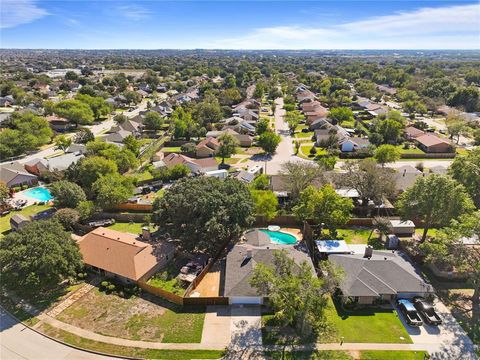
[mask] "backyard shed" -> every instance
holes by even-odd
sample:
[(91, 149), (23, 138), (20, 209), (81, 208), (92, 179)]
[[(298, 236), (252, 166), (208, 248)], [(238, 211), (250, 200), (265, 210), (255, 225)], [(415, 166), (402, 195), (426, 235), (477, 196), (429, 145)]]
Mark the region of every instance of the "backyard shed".
[(390, 220), (390, 224), (389, 228), (390, 232), (396, 235), (402, 236), (411, 236), (414, 234), (415, 230), (415, 225), (413, 221), (409, 220), (401, 221), (403, 220)]

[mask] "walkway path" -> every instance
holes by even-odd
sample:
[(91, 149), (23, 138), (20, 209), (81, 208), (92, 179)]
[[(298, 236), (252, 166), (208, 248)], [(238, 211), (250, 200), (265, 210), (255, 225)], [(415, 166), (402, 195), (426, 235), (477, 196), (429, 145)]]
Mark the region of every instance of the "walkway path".
[(78, 289), (72, 293), (58, 304), (54, 308), (47, 312), (48, 316), (55, 317), (67, 308), (73, 304), (85, 295), (96, 286), (99, 284), (100, 280), (99, 278), (95, 278), (89, 283), (85, 283)]
[[(260, 306), (229, 307), (230, 317), (226, 307), (208, 307), (207, 318), (207, 324), (204, 328), (205, 334), (203, 334), (201, 343), (165, 343), (131, 340), (102, 335), (60, 321), (44, 313), (37, 316), (40, 321), (83, 338), (116, 345), (149, 349), (182, 350), (224, 350), (230, 342), (229, 351), (232, 355), (241, 352), (245, 355), (243, 349), (247, 348), (252, 354), (264, 350), (282, 350), (283, 346), (267, 345), (262, 345)], [(412, 344), (378, 343), (337, 343), (323, 344), (295, 347), (296, 350), (308, 349), (329, 350), (420, 350), (429, 351), (433, 359), (444, 360), (476, 360), (471, 341), (463, 344), (464, 338), (461, 337), (442, 342), (440, 337), (438, 342), (427, 342), (419, 341)], [(33, 307), (23, 301), (22, 308), (35, 315), (39, 313)], [(447, 314), (447, 321), (450, 321)]]

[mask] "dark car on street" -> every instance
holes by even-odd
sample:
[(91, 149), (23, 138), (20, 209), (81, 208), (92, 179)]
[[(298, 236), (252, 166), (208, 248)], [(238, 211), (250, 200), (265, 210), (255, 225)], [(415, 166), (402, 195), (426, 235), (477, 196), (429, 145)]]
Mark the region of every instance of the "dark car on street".
[(436, 312), (434, 306), (421, 297), (417, 297), (413, 299), (413, 303), (415, 308), (420, 314), (424, 320), (427, 324), (436, 326), (441, 325), (442, 321), (440, 317)]
[(407, 323), (409, 325), (413, 327), (418, 327), (422, 325), (423, 325), (423, 321), (421, 320), (420, 316), (411, 301), (406, 299), (398, 299), (397, 302), (398, 309), (401, 311), (404, 316)]

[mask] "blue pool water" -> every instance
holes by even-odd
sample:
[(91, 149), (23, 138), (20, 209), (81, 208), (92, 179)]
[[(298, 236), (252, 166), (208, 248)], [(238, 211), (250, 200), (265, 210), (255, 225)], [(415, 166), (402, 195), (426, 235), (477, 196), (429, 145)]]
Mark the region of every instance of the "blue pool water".
[(32, 188), (27, 190), (23, 193), (24, 195), (34, 199), (41, 202), (47, 202), (51, 200), (53, 198), (50, 192), (47, 188), (41, 187), (35, 187), (37, 188)]
[(279, 244), (283, 244), (288, 245), (295, 244), (298, 242), (297, 241), (296, 237), (290, 234), (283, 232), (278, 231), (278, 232), (266, 230), (263, 230), (263, 229), (259, 231), (261, 231), (269, 235), (271, 241)]

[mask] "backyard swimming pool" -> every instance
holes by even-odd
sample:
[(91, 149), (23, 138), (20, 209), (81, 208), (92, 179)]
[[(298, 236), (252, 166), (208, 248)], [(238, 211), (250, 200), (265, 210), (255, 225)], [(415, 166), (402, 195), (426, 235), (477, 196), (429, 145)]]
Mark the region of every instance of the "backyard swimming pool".
[(272, 242), (279, 244), (290, 245), (298, 243), (296, 237), (288, 233), (283, 232), (279, 231), (271, 231), (262, 229), (259, 231), (261, 231), (267, 234), (270, 238)]
[(31, 198), (41, 202), (47, 202), (51, 200), (53, 198), (50, 192), (47, 188), (43, 187), (34, 187), (36, 188), (31, 188), (23, 192), (23, 196), (24, 195)]

